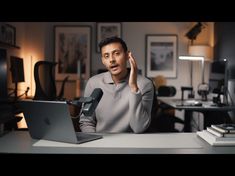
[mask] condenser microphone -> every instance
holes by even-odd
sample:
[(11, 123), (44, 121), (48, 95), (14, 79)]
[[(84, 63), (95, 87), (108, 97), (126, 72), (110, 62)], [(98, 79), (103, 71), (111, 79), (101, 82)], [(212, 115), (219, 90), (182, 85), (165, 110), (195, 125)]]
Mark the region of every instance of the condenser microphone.
[(83, 109), (82, 108), (82, 112), (85, 116), (89, 116), (93, 115), (94, 112), (99, 102), (103, 95), (103, 92), (101, 88), (95, 88), (90, 96), (92, 99), (92, 101), (90, 102), (85, 103)]

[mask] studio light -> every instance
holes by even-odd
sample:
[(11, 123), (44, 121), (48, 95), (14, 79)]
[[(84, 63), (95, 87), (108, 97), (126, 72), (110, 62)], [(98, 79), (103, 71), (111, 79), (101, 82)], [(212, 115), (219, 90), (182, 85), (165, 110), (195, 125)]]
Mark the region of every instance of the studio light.
[(197, 35), (200, 33), (203, 27), (203, 24), (200, 22), (199, 22), (194, 26), (185, 34), (188, 39), (192, 41), (195, 40), (196, 40)]

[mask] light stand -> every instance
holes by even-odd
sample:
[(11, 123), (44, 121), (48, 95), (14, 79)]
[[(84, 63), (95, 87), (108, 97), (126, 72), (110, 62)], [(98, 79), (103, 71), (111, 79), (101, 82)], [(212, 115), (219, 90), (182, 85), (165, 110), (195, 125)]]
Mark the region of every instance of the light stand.
[(194, 62), (190, 61), (190, 79), (191, 91), (189, 95), (188, 93), (188, 98), (194, 98), (193, 84), (193, 63)]
[(204, 78), (204, 56), (201, 61), (202, 71), (202, 75), (201, 73), (202, 79), (201, 78), (202, 82), (203, 83), (199, 84), (198, 89), (198, 94), (202, 97), (202, 101), (207, 101), (207, 96), (209, 93), (209, 85), (205, 83)]

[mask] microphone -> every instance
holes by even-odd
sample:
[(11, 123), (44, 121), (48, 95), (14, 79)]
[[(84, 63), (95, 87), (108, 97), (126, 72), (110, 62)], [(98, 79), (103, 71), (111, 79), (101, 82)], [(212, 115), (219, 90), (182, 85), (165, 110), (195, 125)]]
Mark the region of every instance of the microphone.
[(101, 88), (95, 88), (90, 96), (91, 97), (81, 97), (77, 100), (70, 100), (66, 101), (68, 105), (71, 105), (79, 107), (80, 111), (79, 116), (83, 113), (85, 116), (89, 116), (93, 115), (94, 112), (99, 102), (103, 95), (103, 92)]
[(101, 88), (95, 88), (90, 96), (92, 99), (92, 101), (90, 102), (86, 102), (82, 110), (82, 111), (85, 116), (89, 116), (93, 115), (94, 112), (99, 102), (103, 95), (103, 92)]

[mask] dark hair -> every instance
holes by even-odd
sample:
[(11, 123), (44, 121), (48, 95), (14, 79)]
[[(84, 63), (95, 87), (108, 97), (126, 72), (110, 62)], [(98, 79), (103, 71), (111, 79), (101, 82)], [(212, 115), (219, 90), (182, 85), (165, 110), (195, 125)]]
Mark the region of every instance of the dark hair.
[(103, 47), (111, 43), (120, 43), (122, 46), (125, 52), (127, 52), (128, 49), (126, 44), (121, 38), (114, 36), (112, 37), (106, 38), (102, 40), (99, 44), (100, 52), (102, 48)]

